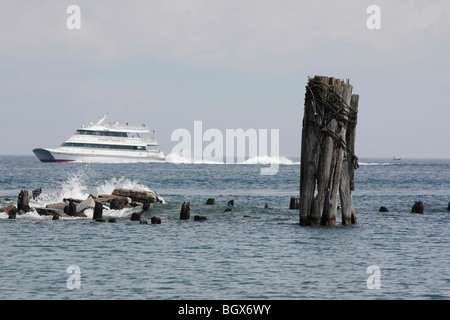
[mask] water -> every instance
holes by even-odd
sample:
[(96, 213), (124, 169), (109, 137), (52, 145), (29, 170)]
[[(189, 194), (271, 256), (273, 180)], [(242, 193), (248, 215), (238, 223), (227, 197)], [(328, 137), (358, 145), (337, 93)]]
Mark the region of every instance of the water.
[[(33, 207), (63, 200), (64, 196), (85, 199), (89, 194), (110, 193), (116, 186), (154, 190), (166, 201), (162, 204), (153, 204), (149, 213), (144, 214), (143, 220), (157, 215), (162, 221), (162, 225), (140, 224), (130, 220), (131, 213), (140, 209), (131, 209), (104, 211), (104, 217), (116, 217), (117, 223), (92, 223), (92, 210), (85, 211), (89, 218), (66, 218), (55, 221), (31, 212), (11, 220), (4, 212), (0, 212), (0, 299), (304, 299), (450, 299), (450, 213), (446, 210), (450, 199), (450, 160), (421, 160), (361, 159), (361, 166), (356, 172), (356, 187), (354, 199), (358, 217), (358, 225), (327, 227), (298, 227), (298, 211), (288, 209), (290, 198), (299, 194), (299, 164), (280, 165), (278, 175), (260, 176), (260, 164), (219, 165), (209, 164), (43, 164), (34, 157), (2, 156), (0, 160), (0, 208), (16, 202), (21, 189), (43, 188), (42, 199), (31, 203)], [(80, 271), (80, 289), (69, 289), (67, 283), (72, 274), (67, 272), (68, 266), (78, 266)], [(369, 266), (378, 266), (380, 289), (369, 289), (367, 281), (374, 274), (366, 272)], [(180, 206), (185, 201), (191, 201), (191, 220), (179, 221)], [(411, 207), (419, 199), (425, 204), (425, 214), (410, 214)], [(236, 203), (231, 212), (223, 213), (231, 199)], [(203, 222), (193, 221), (195, 214), (206, 216), (208, 220)], [(205, 201), (211, 197), (216, 199), (216, 206), (206, 206)], [(386, 214), (377, 211), (382, 204), (390, 209)], [(272, 209), (263, 208), (266, 202)]]

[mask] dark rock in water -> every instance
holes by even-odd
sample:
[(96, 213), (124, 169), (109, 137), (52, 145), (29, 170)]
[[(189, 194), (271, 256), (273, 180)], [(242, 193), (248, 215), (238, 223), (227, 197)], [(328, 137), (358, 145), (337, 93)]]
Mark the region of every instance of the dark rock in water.
[(186, 220), (190, 219), (190, 202), (184, 202), (182, 205), (180, 212), (180, 220)]
[(133, 221), (140, 221), (141, 219), (141, 214), (143, 213), (132, 213), (130, 220)]
[(382, 206), (379, 208), (379, 212), (389, 212), (388, 208), (384, 206)]
[(57, 215), (59, 216), (59, 211), (57, 210), (45, 208), (35, 208), (36, 212), (40, 215), (42, 216)]
[(18, 210), (17, 208), (15, 208), (11, 209), (8, 213), (8, 219), (16, 219), (16, 217)]
[(216, 203), (215, 199), (213, 198), (208, 198), (206, 202), (206, 205), (215, 205)]
[(195, 221), (206, 221), (207, 219), (207, 217), (205, 216), (195, 215), (194, 218)]
[(95, 204), (93, 216), (93, 220), (102, 219), (103, 208), (103, 204), (100, 202), (96, 201)]
[(424, 212), (424, 205), (422, 201), (416, 201), (411, 210), (411, 213), (419, 213), (423, 214)]
[(234, 200), (229, 200), (231, 201), (228, 201), (227, 205), (230, 206), (234, 206)]
[(9, 214), (10, 211), (14, 209), (18, 210), (16, 209), (18, 208), (14, 205), (11, 205), (7, 206), (7, 207), (0, 210), (1, 211), (6, 212), (4, 213)]
[(53, 220), (59, 220), (59, 216), (60, 215), (57, 214), (53, 215), (52, 221)]
[(271, 209), (267, 203), (264, 205), (265, 210), (266, 209)]
[(97, 222), (106, 222), (106, 220), (102, 218), (98, 218), (94, 220)]
[(82, 217), (84, 218), (88, 216), (82, 212), (76, 212), (71, 216), (74, 217)]
[(142, 224), (148, 224), (147, 220), (140, 220), (139, 223)]
[(19, 211), (21, 210), (25, 213), (32, 211), (29, 205), (29, 194), (27, 190), (21, 190), (21, 192), (19, 194), (17, 202), (17, 207)]
[(125, 198), (115, 198), (110, 201), (110, 209), (115, 210), (121, 210), (127, 206), (128, 204), (128, 200)]
[(35, 200), (40, 196), (42, 192), (42, 188), (38, 188), (40, 189), (36, 189), (32, 191), (32, 196), (33, 200)]
[(116, 219), (114, 218), (110, 218), (109, 217), (108, 222), (113, 223), (117, 222), (116, 221)]
[(143, 210), (145, 211), (149, 210), (151, 206), (151, 202), (148, 200), (146, 200), (143, 204)]
[(64, 209), (64, 213), (68, 214), (70, 216), (74, 216), (76, 213), (76, 205), (74, 201), (72, 200), (71, 199), (69, 203)]
[(300, 203), (300, 198), (291, 197), (290, 200), (289, 210), (290, 209), (299, 209)]
[(151, 224), (161, 224), (161, 218), (154, 216), (155, 217), (151, 217)]
[(223, 213), (231, 212), (233, 210), (230, 208), (226, 208)]
[(450, 203), (449, 201), (448, 208), (447, 210), (450, 211)]

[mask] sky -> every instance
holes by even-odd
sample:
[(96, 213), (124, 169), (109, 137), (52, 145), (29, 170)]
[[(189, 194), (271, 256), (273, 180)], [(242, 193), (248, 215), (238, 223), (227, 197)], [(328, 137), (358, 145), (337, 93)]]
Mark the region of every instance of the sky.
[[(162, 150), (169, 155), (178, 142), (170, 139), (176, 129), (185, 128), (194, 134), (194, 121), (202, 121), (203, 130), (214, 128), (224, 133), (228, 129), (279, 129), (279, 154), (286, 157), (300, 157), (302, 124), (305, 90), (308, 78), (317, 75), (348, 79), (353, 86), (353, 93), (360, 95), (356, 142), (356, 154), (360, 157), (449, 158), (450, 86), (447, 82), (450, 71), (450, 1), (446, 0), (370, 0), (301, 1), (297, 0), (98, 0), (94, 1), (76, 0), (0, 0), (0, 155), (33, 155), (32, 149), (39, 147), (57, 147), (68, 138), (83, 124), (95, 121), (105, 113), (109, 114), (108, 120), (138, 124), (144, 123), (155, 131)], [(80, 7), (80, 29), (69, 29), (67, 22), (72, 21), (72, 12), (66, 13), (70, 4)], [(378, 19), (380, 29), (370, 29), (366, 23), (375, 16), (366, 10), (371, 4), (380, 7)]]

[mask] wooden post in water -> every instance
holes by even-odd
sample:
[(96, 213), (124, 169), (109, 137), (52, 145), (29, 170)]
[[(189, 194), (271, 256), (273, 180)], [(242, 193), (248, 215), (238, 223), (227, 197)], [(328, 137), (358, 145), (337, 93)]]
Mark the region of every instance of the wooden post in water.
[(352, 95), (353, 87), (347, 82), (330, 77), (317, 76), (309, 79), (306, 88), (302, 135), (300, 185), (300, 225), (336, 225), (338, 191), (340, 196), (343, 224), (356, 223), (357, 221), (351, 193), (354, 189), (354, 170), (358, 167), (357, 158), (354, 153), (357, 111), (359, 95)]

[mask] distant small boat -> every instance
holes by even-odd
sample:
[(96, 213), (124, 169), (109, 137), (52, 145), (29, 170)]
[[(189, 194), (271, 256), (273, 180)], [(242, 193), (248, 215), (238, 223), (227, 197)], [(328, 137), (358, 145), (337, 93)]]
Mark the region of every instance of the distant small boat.
[(401, 160), (401, 157), (397, 156), (395, 156), (394, 155), (393, 160)]

